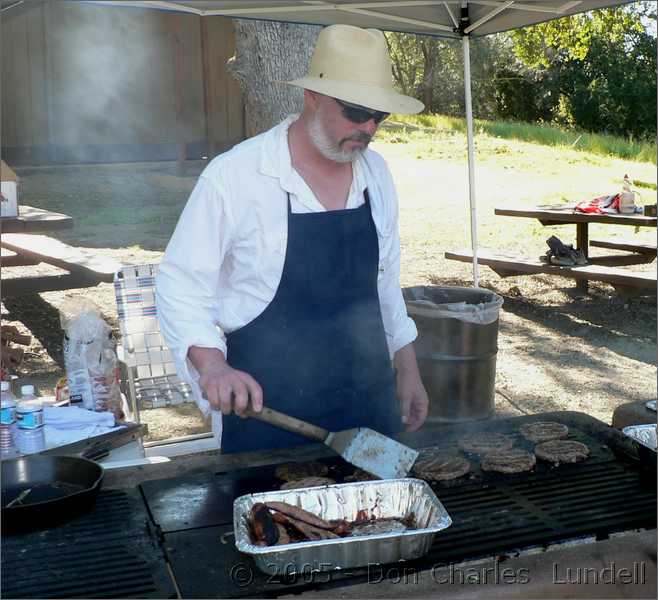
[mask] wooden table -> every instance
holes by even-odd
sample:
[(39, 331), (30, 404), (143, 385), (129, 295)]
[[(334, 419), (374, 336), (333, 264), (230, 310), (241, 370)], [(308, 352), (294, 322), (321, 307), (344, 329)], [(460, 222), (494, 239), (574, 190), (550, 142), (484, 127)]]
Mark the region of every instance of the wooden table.
[[(575, 224), (577, 236), (576, 245), (589, 260), (590, 243), (588, 227), (590, 223), (595, 223), (641, 227), (656, 227), (658, 218), (637, 214), (604, 214), (575, 212), (573, 206), (561, 205), (546, 205), (529, 208), (513, 208), (503, 207), (495, 209), (495, 215), (538, 219), (543, 226)], [(590, 263), (612, 266), (639, 264), (649, 262), (655, 258), (656, 252), (655, 246), (617, 243), (606, 241), (590, 245), (629, 251), (631, 254), (600, 257), (590, 259)], [(579, 279), (577, 283), (578, 287), (581, 291), (586, 292), (588, 284), (587, 279)]]
[(0, 264), (4, 267), (24, 267), (45, 263), (61, 269), (68, 273), (61, 275), (31, 276), (27, 275), (2, 279), (2, 297), (58, 290), (62, 290), (94, 286), (101, 282), (113, 282), (114, 273), (122, 266), (117, 261), (85, 252), (42, 234), (50, 232), (73, 228), (73, 218), (65, 214), (41, 209), (21, 204), (18, 217), (4, 217), (0, 219), (0, 229), (2, 233), (0, 240)]
[(72, 228), (74, 223), (72, 217), (64, 214), (24, 205), (21, 205), (19, 209), (20, 214), (16, 217), (4, 217), (0, 218), (0, 229), (3, 233), (29, 233), (53, 231)]

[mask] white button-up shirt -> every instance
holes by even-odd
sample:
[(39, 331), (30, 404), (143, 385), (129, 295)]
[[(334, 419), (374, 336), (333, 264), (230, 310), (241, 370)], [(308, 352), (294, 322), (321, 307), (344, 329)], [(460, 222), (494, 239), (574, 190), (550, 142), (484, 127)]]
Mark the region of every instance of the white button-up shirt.
[[(201, 175), (182, 213), (159, 268), (156, 280), (156, 302), (161, 329), (174, 358), (179, 375), (191, 384), (200, 408), (206, 416), (210, 408), (197, 386), (198, 374), (186, 356), (190, 346), (218, 348), (226, 355), (226, 334), (245, 326), (261, 314), (274, 297), (282, 275), (287, 245), (288, 192), (293, 213), (321, 212), (326, 210), (292, 165), (288, 142), (288, 127), (298, 116), (292, 116), (270, 130), (243, 142), (211, 161)], [(368, 149), (353, 161), (353, 178), (345, 209), (357, 208), (364, 203), (364, 189), (368, 189), (372, 215), (378, 235), (379, 249), (378, 291), (384, 327), (390, 356), (414, 340), (417, 334), (414, 322), (408, 317), (399, 282), (400, 256), (397, 196), (390, 172), (383, 158), (372, 150)]]

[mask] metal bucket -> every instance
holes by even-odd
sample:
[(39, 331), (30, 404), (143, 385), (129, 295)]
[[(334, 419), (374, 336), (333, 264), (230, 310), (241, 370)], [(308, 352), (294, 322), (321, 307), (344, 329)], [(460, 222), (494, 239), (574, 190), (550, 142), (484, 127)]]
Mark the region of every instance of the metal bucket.
[(438, 305), (442, 304), (464, 302), (468, 304), (486, 304), (499, 297), (490, 291), (476, 288), (446, 287), (429, 286), (403, 289), (403, 294), (407, 303), (408, 314), (415, 320), (418, 332), (415, 348), (422, 380), (430, 400), (428, 420), (436, 422), (458, 422), (490, 418), (494, 411), (496, 359), (497, 353), (498, 319), (487, 325), (466, 322), (457, 318), (447, 318), (443, 316), (432, 316), (432, 309), (418, 309), (412, 300), (421, 295)]

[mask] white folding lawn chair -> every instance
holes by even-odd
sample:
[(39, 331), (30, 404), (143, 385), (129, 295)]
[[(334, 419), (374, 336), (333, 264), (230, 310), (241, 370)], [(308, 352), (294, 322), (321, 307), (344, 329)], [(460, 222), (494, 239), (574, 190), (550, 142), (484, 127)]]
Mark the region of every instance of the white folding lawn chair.
[[(124, 389), (133, 421), (141, 422), (140, 413), (150, 409), (172, 406), (194, 401), (190, 386), (178, 377), (171, 354), (161, 333), (157, 315), (155, 299), (155, 277), (158, 267), (157, 263), (125, 267), (116, 273), (114, 281), (119, 326), (121, 337), (120, 359), (125, 363), (124, 379), (128, 382)], [(214, 437), (209, 433), (184, 436), (169, 439), (164, 442), (147, 442), (144, 446), (157, 445), (164, 443), (185, 442)], [(209, 447), (217, 447), (217, 443), (211, 443)], [(197, 444), (197, 449), (203, 449)]]
[(162, 335), (156, 313), (155, 296), (155, 275), (157, 271), (157, 265), (148, 264), (123, 268), (117, 272), (114, 280), (119, 326), (122, 338), (123, 358), (127, 368), (129, 402), (130, 408), (138, 420), (140, 411), (192, 401), (190, 386), (184, 382), (177, 376), (170, 351), (167, 347)]

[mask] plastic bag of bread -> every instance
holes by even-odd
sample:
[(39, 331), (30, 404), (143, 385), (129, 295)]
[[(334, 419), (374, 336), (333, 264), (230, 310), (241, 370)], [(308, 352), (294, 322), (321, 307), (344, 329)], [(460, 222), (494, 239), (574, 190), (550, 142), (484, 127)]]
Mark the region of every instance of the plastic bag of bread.
[(121, 396), (118, 381), (118, 363), (116, 353), (116, 345), (109, 326), (102, 317), (99, 308), (92, 302), (84, 298), (68, 299), (60, 309), (61, 324), (65, 332), (64, 341), (64, 356), (68, 382), (70, 405), (101, 412), (112, 411), (118, 421), (123, 418)]

